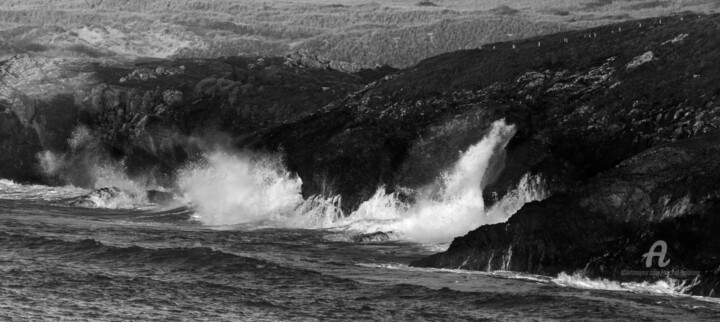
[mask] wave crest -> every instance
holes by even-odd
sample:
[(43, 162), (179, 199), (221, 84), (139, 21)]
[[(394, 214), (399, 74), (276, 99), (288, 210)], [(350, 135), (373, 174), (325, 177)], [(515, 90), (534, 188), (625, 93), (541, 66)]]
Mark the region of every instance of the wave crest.
[[(503, 169), (506, 145), (515, 134), (515, 127), (501, 120), (493, 123), (489, 133), (479, 142), (463, 153), (452, 169), (443, 173), (435, 184), (418, 190), (420, 192), (414, 203), (403, 202), (396, 193), (387, 194), (382, 186), (372, 198), (360, 205), (354, 213), (335, 222), (333, 226), (369, 233), (377, 231), (391, 231), (406, 239), (417, 241), (434, 243), (445, 242), (487, 223), (506, 219), (509, 215), (500, 211), (487, 213), (481, 191), (485, 185)], [(487, 215), (494, 215), (503, 218), (491, 218)]]
[(275, 220), (283, 214), (291, 213), (302, 201), (301, 190), (302, 180), (292, 175), (283, 167), (282, 160), (278, 155), (270, 156), (249, 156), (235, 155), (222, 152), (213, 152), (206, 156), (205, 161), (188, 166), (179, 173), (178, 187), (183, 193), (184, 200), (193, 205), (197, 211), (196, 218), (207, 225), (230, 225)]
[(301, 193), (302, 180), (288, 172), (284, 167), (280, 156), (247, 156), (216, 152), (208, 154), (204, 162), (192, 165), (180, 172), (178, 185), (186, 201), (196, 207), (198, 220), (209, 225), (252, 224), (254, 228), (268, 227), (285, 228), (329, 229), (361, 233), (390, 232), (404, 239), (422, 242), (446, 242), (482, 225), (506, 220), (526, 202), (541, 199), (545, 196), (540, 178), (531, 176), (524, 177), (517, 190), (509, 193), (491, 209), (486, 210), (481, 191), (487, 183), (501, 172), (504, 165), (505, 147), (515, 133), (515, 128), (501, 120), (493, 123), (490, 130), (482, 140), (465, 151), (454, 166), (439, 177), (436, 183), (409, 193), (416, 195), (415, 202), (406, 202), (396, 193), (387, 193), (384, 187), (380, 187), (370, 199), (361, 204), (357, 210), (346, 216), (341, 210), (341, 198), (337, 196), (328, 198), (317, 196), (303, 200)]
[(648, 293), (670, 295), (685, 295), (689, 289), (694, 286), (671, 278), (668, 278), (654, 282), (621, 282), (604, 279), (592, 279), (577, 273), (572, 275), (561, 273), (551, 281), (558, 285), (586, 289), (592, 289), (616, 291), (627, 291), (639, 293)]

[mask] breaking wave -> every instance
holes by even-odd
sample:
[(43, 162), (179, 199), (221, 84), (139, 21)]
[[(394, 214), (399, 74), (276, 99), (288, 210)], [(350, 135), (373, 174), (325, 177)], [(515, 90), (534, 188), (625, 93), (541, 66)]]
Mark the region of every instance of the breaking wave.
[(92, 191), (79, 197), (74, 198), (66, 202), (73, 207), (95, 208), (116, 209), (136, 209), (142, 206), (136, 202), (143, 199), (127, 193), (116, 187), (107, 187)]
[(585, 289), (591, 289), (617, 291), (626, 291), (638, 293), (648, 293), (666, 295), (685, 295), (690, 288), (694, 285), (681, 282), (672, 278), (668, 278), (654, 282), (621, 282), (604, 279), (594, 279), (588, 278), (580, 274), (569, 275), (565, 273), (560, 273), (557, 277), (552, 280), (555, 284), (563, 286)]
[[(480, 226), (505, 221), (527, 202), (544, 199), (546, 195), (541, 178), (529, 175), (524, 176), (516, 189), (490, 207), (485, 206), (482, 189), (504, 169), (506, 146), (515, 133), (515, 127), (500, 120), (494, 123), (482, 140), (461, 153), (456, 164), (440, 175), (436, 182), (420, 189), (402, 191), (415, 197), (412, 202), (406, 201), (396, 192), (388, 193), (384, 187), (379, 187), (375, 194), (348, 216), (341, 211), (341, 197), (315, 196), (304, 200), (301, 193), (302, 180), (285, 168), (281, 155), (233, 154), (221, 151), (206, 152), (204, 160), (189, 165), (178, 171), (176, 186), (182, 200), (196, 211), (194, 218), (204, 224), (214, 226), (245, 225), (249, 228), (284, 228), (327, 229), (350, 234), (387, 233), (391, 239), (402, 239), (434, 244), (447, 242)], [(0, 197), (11, 198), (27, 198), (34, 194), (41, 198), (76, 197), (71, 204), (78, 207), (109, 208), (133, 208), (148, 204), (146, 190), (158, 188), (127, 177), (122, 162), (111, 160), (101, 148), (97, 140), (86, 127), (77, 127), (68, 141), (69, 151), (63, 154), (46, 151), (37, 156), (46, 175), (57, 177), (69, 185), (64, 188), (25, 186), (2, 181)], [(93, 189), (91, 193), (74, 187)]]
[(139, 203), (145, 203), (145, 192), (149, 187), (143, 183), (149, 181), (128, 177), (123, 162), (110, 159), (102, 147), (100, 142), (90, 129), (84, 126), (78, 126), (73, 131), (71, 136), (68, 140), (69, 151), (60, 153), (47, 150), (40, 152), (37, 156), (41, 170), (47, 177), (56, 179), (64, 184), (90, 189), (97, 189), (109, 187), (117, 187), (130, 196), (135, 196), (132, 202)]
[(280, 156), (245, 156), (216, 152), (208, 154), (205, 162), (193, 165), (180, 172), (178, 184), (185, 200), (197, 210), (197, 220), (209, 225), (232, 225), (253, 223), (254, 227), (329, 229), (362, 233), (391, 232), (400, 238), (414, 241), (434, 243), (446, 242), (482, 225), (505, 221), (525, 203), (545, 197), (540, 178), (527, 175), (521, 181), (517, 189), (509, 193), (492, 207), (486, 210), (481, 191), (492, 177), (498, 175), (504, 165), (505, 147), (515, 133), (515, 128), (501, 120), (494, 123), (488, 133), (482, 140), (465, 151), (454, 166), (440, 176), (436, 183), (415, 192), (417, 196), (414, 202), (405, 202), (395, 193), (386, 193), (385, 187), (380, 187), (373, 197), (361, 204), (355, 212), (346, 216), (341, 212), (341, 197), (326, 198), (318, 196), (303, 200), (301, 193), (302, 180), (288, 172), (284, 167)]
[(358, 209), (349, 216), (340, 218), (334, 222), (334, 226), (362, 232), (390, 231), (400, 235), (404, 239), (430, 243), (445, 242), (489, 222), (505, 220), (508, 215), (499, 211), (491, 213), (499, 218), (488, 218), (485, 208), (482, 191), (490, 176), (494, 176), (501, 170), (504, 163), (504, 148), (515, 133), (515, 128), (501, 120), (493, 124), (491, 130), (482, 140), (465, 151), (452, 169), (442, 174), (436, 183), (419, 191), (431, 191), (423, 193), (412, 203), (403, 202), (396, 193), (386, 193), (384, 188), (380, 188), (369, 200), (360, 205)]
[(0, 179), (0, 199), (7, 199), (16, 200), (27, 199), (44, 200), (48, 201), (71, 198), (87, 192), (86, 190), (72, 186), (62, 186), (54, 187), (42, 185), (33, 185), (17, 183), (11, 180), (4, 179)]
[(250, 156), (234, 155), (223, 152), (214, 152), (207, 155), (204, 162), (191, 165), (179, 173), (178, 187), (183, 193), (183, 198), (197, 210), (196, 218), (207, 225), (231, 225), (272, 220), (279, 220), (279, 216), (292, 212), (298, 204), (302, 203), (301, 189), (302, 181), (298, 178), (293, 176), (285, 169), (279, 156)]

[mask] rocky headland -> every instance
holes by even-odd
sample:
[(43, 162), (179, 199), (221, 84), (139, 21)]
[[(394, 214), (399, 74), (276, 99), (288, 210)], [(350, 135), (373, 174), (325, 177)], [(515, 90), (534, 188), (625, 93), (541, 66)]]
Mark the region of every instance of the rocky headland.
[(63, 178), (50, 178), (39, 169), (38, 153), (48, 150), (72, 154), (84, 153), (71, 139), (79, 126), (86, 129), (111, 159), (122, 160), (130, 176), (154, 171), (161, 182), (171, 183), (173, 171), (194, 158), (210, 138), (222, 132), (222, 144), (236, 149), (284, 153), (288, 169), (303, 179), (302, 196), (342, 196), (342, 208), (348, 214), (383, 186), (412, 202), (412, 189), (427, 185), (457, 160), (459, 153), (482, 139), (494, 121), (503, 119), (516, 130), (499, 167), (485, 179), (484, 198), (488, 207), (512, 190), (529, 174), (542, 178), (545, 200), (526, 204), (508, 222), (481, 227), (455, 240), (447, 251), (413, 263), (417, 266), (489, 270), (505, 269), (543, 274), (582, 272), (586, 276), (630, 280), (656, 280), (667, 276), (636, 276), (622, 272), (648, 270), (642, 257), (658, 239), (667, 242), (669, 265), (661, 269), (698, 273), (679, 277), (693, 294), (715, 295), (719, 288), (720, 250), (714, 233), (720, 226), (720, 169), (716, 161), (720, 150), (720, 37), (720, 16), (689, 14), (622, 23), (517, 41), (492, 44), (433, 57), (403, 70), (382, 69), (354, 71), (351, 67), (305, 57), (234, 57), (218, 59), (157, 60), (130, 64), (97, 60), (17, 56), (0, 64), (0, 177), (23, 181), (46, 182)]
[[(506, 223), (481, 227), (465, 236), (456, 239), (447, 251), (412, 264), (418, 266), (487, 270), (506, 269), (543, 274), (582, 272), (591, 277), (606, 277), (622, 280), (652, 280), (671, 276), (692, 286), (687, 290), (695, 294), (713, 295), (718, 288), (716, 271), (720, 265), (714, 234), (718, 226), (718, 128), (720, 124), (720, 52), (716, 33), (720, 25), (720, 16), (687, 15), (637, 21), (509, 43), (501, 43), (434, 57), (377, 81), (299, 121), (264, 130), (242, 141), (241, 147), (273, 149), (282, 146), (290, 169), (303, 177), (303, 195), (341, 194), (345, 211), (351, 211), (383, 185), (390, 189), (422, 187), (455, 161), (459, 152), (481, 139), (492, 122), (501, 118), (516, 126), (517, 132), (507, 147), (504, 170), (491, 179), (484, 191), (487, 206), (515, 188), (526, 173), (542, 177), (548, 199), (526, 205)], [(647, 270), (642, 256), (657, 239), (667, 242), (670, 264), (657, 276), (623, 275), (623, 271)], [(674, 277), (671, 270), (698, 273)]]
[[(76, 58), (50, 58), (27, 55), (19, 55), (0, 63), (0, 135), (3, 139), (0, 145), (0, 177), (21, 181), (54, 182), (40, 168), (37, 155), (44, 151), (81, 155), (87, 147), (74, 146), (73, 131), (80, 127), (86, 128), (92, 137), (98, 139), (91, 153), (97, 153), (98, 146), (113, 159), (122, 160), (131, 175), (153, 171), (157, 177), (167, 177), (181, 165), (194, 157), (207, 140), (199, 143), (194, 138), (217, 137), (216, 142), (241, 137), (261, 129), (296, 120), (361, 87), (367, 82), (394, 70), (390, 68), (374, 70), (359, 70), (354, 73), (336, 71), (324, 66), (309, 66), (291, 57), (234, 57), (222, 59), (162, 60), (130, 64), (109, 60), (92, 60)], [(83, 179), (80, 170), (71, 180), (73, 184), (88, 185), (87, 178)]]

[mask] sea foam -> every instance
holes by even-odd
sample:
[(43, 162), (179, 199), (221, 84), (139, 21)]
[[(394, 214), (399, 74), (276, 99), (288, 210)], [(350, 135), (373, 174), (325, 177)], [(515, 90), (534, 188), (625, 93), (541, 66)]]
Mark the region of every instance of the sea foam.
[(84, 126), (77, 126), (68, 140), (69, 151), (63, 153), (46, 150), (37, 154), (40, 168), (47, 177), (59, 179), (63, 184), (90, 189), (97, 189), (111, 187), (117, 187), (129, 195), (136, 196), (132, 202), (139, 203), (145, 202), (144, 198), (146, 189), (155, 187), (148, 187), (147, 180), (140, 180), (128, 177), (126, 173), (126, 169), (122, 161), (112, 160), (101, 146), (101, 142), (91, 130)]
[(283, 222), (281, 216), (291, 213), (303, 200), (300, 189), (302, 184), (300, 179), (291, 175), (283, 166), (279, 156), (247, 156), (217, 151), (207, 154), (204, 162), (193, 164), (180, 171), (178, 185), (183, 194), (183, 198), (197, 210), (196, 218), (207, 225), (230, 225), (270, 221)]
[(387, 193), (385, 187), (380, 187), (372, 197), (363, 203), (353, 213), (346, 215), (340, 210), (341, 198), (316, 196), (303, 200), (301, 193), (302, 180), (285, 169), (279, 156), (250, 156), (217, 152), (207, 153), (205, 162), (192, 165), (180, 172), (178, 184), (186, 201), (196, 207), (198, 220), (209, 225), (225, 225), (250, 224), (255, 227), (327, 229), (360, 233), (389, 232), (402, 239), (430, 243), (442, 243), (483, 225), (505, 221), (525, 203), (545, 197), (540, 178), (528, 175), (523, 178), (516, 190), (512, 191), (490, 208), (486, 209), (481, 192), (491, 176), (496, 176), (504, 166), (505, 147), (515, 133), (515, 127), (500, 120), (493, 123), (490, 129), (483, 139), (463, 152), (454, 166), (441, 174), (436, 182), (417, 191), (417, 197), (413, 203), (403, 201), (396, 193)]

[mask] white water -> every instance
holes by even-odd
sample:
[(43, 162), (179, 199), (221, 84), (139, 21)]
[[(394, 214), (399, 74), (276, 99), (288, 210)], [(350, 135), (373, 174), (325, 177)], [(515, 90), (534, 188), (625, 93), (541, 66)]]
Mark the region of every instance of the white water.
[(278, 156), (252, 157), (228, 154), (223, 152), (213, 152), (206, 156), (206, 163), (193, 165), (182, 171), (179, 176), (178, 186), (184, 194), (183, 198), (197, 210), (196, 218), (207, 225), (231, 225), (262, 221), (275, 220), (282, 214), (291, 213), (296, 206), (304, 201), (300, 193), (302, 181), (285, 170)]
[(491, 276), (516, 280), (522, 280), (545, 284), (551, 284), (578, 289), (616, 291), (629, 292), (643, 294), (664, 295), (682, 297), (690, 297), (709, 302), (718, 303), (718, 299), (714, 298), (688, 295), (686, 293), (691, 286), (670, 278), (653, 282), (621, 282), (598, 278), (593, 279), (577, 274), (569, 275), (565, 273), (561, 273), (556, 277), (545, 276), (519, 272), (499, 270), (487, 272), (457, 269), (411, 267), (404, 264), (368, 264), (362, 263), (358, 266), (394, 270), (411, 272), (420, 277), (422, 273), (434, 274), (437, 278), (438, 274), (442, 274), (444, 280), (454, 281), (459, 284), (451, 289), (471, 292), (486, 286), (484, 280), (480, 280), (480, 284), (475, 284), (472, 279), (465, 276)]
[(486, 210), (481, 191), (490, 177), (498, 174), (504, 163), (504, 149), (515, 132), (514, 127), (501, 120), (494, 123), (486, 136), (479, 142), (460, 155), (459, 159), (453, 167), (442, 174), (435, 184), (418, 190), (416, 201), (412, 204), (401, 201), (395, 193), (386, 193), (384, 187), (380, 187), (372, 198), (361, 204), (357, 210), (348, 216), (342, 216), (339, 197), (329, 198), (315, 197), (303, 201), (300, 192), (302, 181), (285, 170), (279, 157), (252, 157), (216, 152), (208, 154), (206, 163), (195, 165), (181, 172), (178, 186), (183, 191), (185, 200), (197, 208), (197, 219), (208, 225), (230, 225), (254, 223), (255, 227), (274, 227), (320, 229), (331, 229), (361, 233), (390, 232), (402, 239), (428, 243), (440, 243), (449, 241), (482, 225), (505, 221), (526, 202), (544, 198), (540, 178), (528, 176), (524, 177), (516, 191), (511, 192), (492, 208)]
[[(284, 169), (280, 156), (241, 156), (218, 152), (207, 154), (207, 162), (189, 167), (183, 171), (179, 185), (184, 192), (186, 200), (194, 205), (198, 212), (198, 219), (209, 225), (227, 225), (251, 223), (256, 227), (288, 227), (363, 232), (392, 231), (403, 239), (435, 243), (447, 241), (481, 225), (505, 221), (526, 202), (545, 198), (540, 178), (527, 175), (521, 181), (517, 189), (509, 193), (491, 208), (485, 208), (482, 198), (482, 189), (486, 178), (499, 171), (505, 146), (514, 133), (514, 128), (498, 120), (484, 139), (463, 153), (454, 167), (442, 174), (436, 184), (420, 191), (437, 191), (423, 195), (412, 204), (402, 202), (395, 194), (386, 194), (384, 188), (379, 188), (375, 195), (350, 216), (343, 216), (339, 211), (340, 197), (328, 199), (317, 197), (304, 201), (299, 193), (302, 181)], [(624, 283), (602, 279), (589, 279), (580, 275), (559, 274), (555, 279), (514, 272), (472, 272), (461, 270), (440, 270), (454, 273), (471, 274), (487, 274), (515, 279), (522, 279), (576, 288), (635, 292), (679, 296), (689, 287), (671, 279), (649, 283)], [(0, 179), (0, 199), (27, 199), (38, 198), (49, 200), (72, 197), (88, 191), (71, 186), (53, 187), (34, 185), (23, 185)], [(416, 270), (436, 270), (415, 268), (390, 264), (389, 269)], [(58, 165), (58, 169), (68, 166), (60, 162), (50, 163), (46, 166)], [(82, 139), (82, 135), (73, 135), (74, 140)], [(716, 302), (716, 300), (697, 297), (702, 300)], [(82, 145), (70, 142), (73, 147)], [(114, 208), (119, 205), (107, 205)]]
[(71, 186), (67, 186), (53, 187), (41, 185), (26, 185), (17, 183), (11, 180), (4, 179), (0, 179), (0, 199), (5, 199), (20, 200), (24, 199), (49, 200), (56, 200), (70, 198), (86, 193), (87, 190)]
[(551, 281), (558, 285), (584, 289), (592, 289), (618, 291), (626, 291), (638, 293), (648, 293), (666, 295), (688, 296), (684, 294), (694, 285), (685, 284), (673, 279), (668, 278), (654, 282), (621, 282), (604, 279), (593, 279), (577, 274), (569, 275), (565, 273), (561, 273)]
[(108, 187), (117, 187), (132, 197), (130, 203), (143, 203), (148, 188), (158, 188), (150, 187), (140, 181), (148, 182), (148, 180), (131, 179), (127, 176), (124, 164), (110, 159), (101, 147), (99, 140), (89, 129), (83, 126), (77, 126), (68, 140), (70, 150), (66, 153), (58, 153), (47, 150), (39, 153), (37, 157), (42, 171), (46, 176), (58, 178), (66, 184), (91, 189), (96, 189)]
[[(545, 195), (540, 178), (527, 175), (521, 180), (518, 187), (487, 210), (483, 201), (482, 188), (503, 169), (506, 145), (515, 133), (514, 127), (500, 120), (493, 124), (483, 139), (460, 154), (455, 165), (441, 174), (434, 184), (408, 193), (416, 197), (413, 203), (404, 202), (396, 193), (386, 193), (385, 187), (379, 187), (374, 196), (359, 206), (355, 212), (347, 216), (342, 213), (340, 196), (328, 198), (318, 196), (303, 200), (301, 193), (302, 180), (286, 171), (280, 155), (229, 154), (220, 150), (206, 153), (204, 162), (190, 165), (179, 171), (177, 186), (182, 194), (181, 198), (196, 210), (196, 219), (207, 225), (216, 226), (245, 225), (249, 228), (285, 228), (330, 229), (341, 232), (348, 237), (358, 233), (388, 232), (392, 238), (421, 242), (433, 245), (445, 243), (482, 225), (503, 222), (529, 201), (544, 199)], [(131, 208), (146, 204), (145, 190), (158, 188), (128, 178), (122, 162), (112, 161), (102, 150), (98, 141), (87, 128), (77, 127), (69, 140), (70, 152), (62, 154), (46, 151), (37, 156), (46, 175), (60, 178), (71, 186), (81, 186), (88, 189), (116, 187), (122, 191), (119, 195), (110, 199), (92, 198), (95, 207), (112, 208)], [(76, 188), (77, 196), (89, 192)]]

